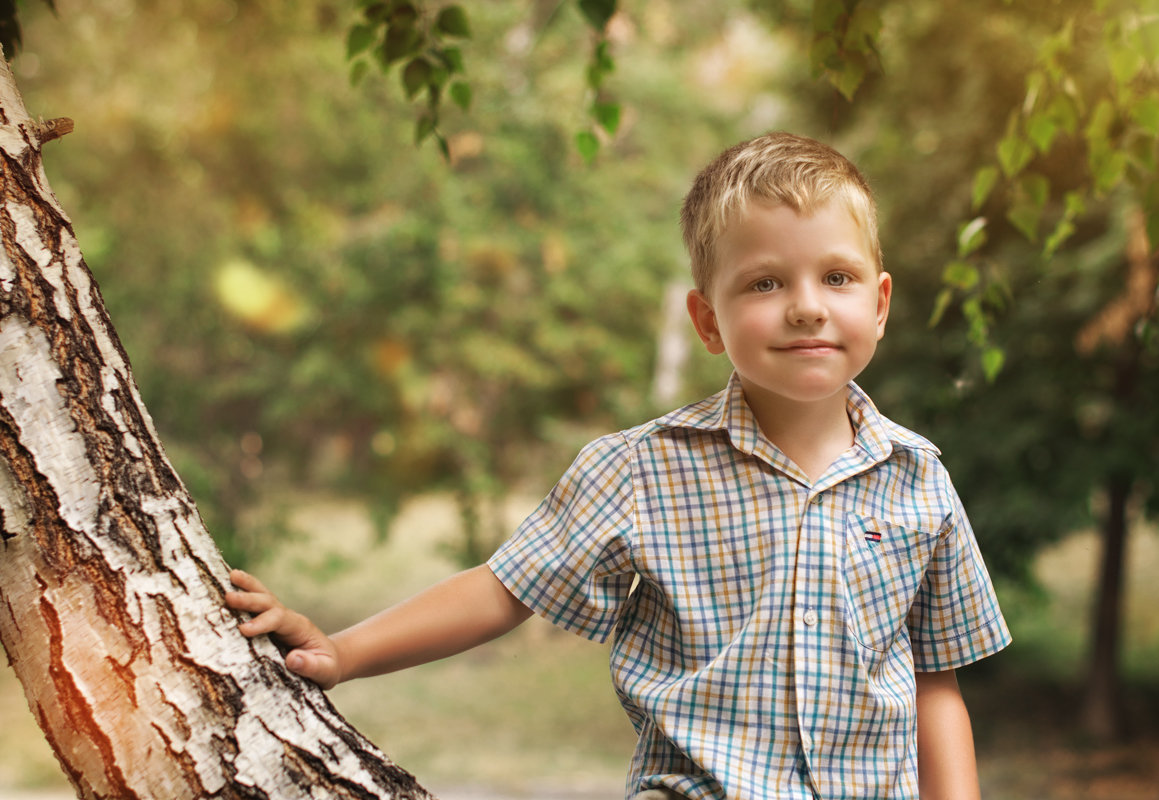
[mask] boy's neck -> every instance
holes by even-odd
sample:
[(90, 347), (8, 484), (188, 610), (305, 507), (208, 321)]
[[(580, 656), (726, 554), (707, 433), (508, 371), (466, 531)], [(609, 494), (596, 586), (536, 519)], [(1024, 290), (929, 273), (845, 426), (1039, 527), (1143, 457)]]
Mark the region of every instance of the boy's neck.
[(844, 390), (824, 400), (807, 402), (799, 402), (746, 390), (745, 396), (763, 434), (807, 475), (811, 482), (815, 482), (839, 456), (853, 445), (856, 432), (847, 412), (847, 394)]

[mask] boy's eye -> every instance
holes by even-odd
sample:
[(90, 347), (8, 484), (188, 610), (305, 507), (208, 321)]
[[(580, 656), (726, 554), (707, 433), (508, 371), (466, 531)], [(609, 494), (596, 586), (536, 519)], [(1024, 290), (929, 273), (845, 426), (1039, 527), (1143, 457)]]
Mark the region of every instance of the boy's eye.
[(844, 286), (850, 281), (850, 277), (844, 273), (831, 273), (825, 277), (825, 283), (830, 286), (837, 287)]
[(777, 282), (771, 278), (764, 278), (753, 284), (753, 289), (758, 292), (765, 293), (772, 291), (777, 287)]

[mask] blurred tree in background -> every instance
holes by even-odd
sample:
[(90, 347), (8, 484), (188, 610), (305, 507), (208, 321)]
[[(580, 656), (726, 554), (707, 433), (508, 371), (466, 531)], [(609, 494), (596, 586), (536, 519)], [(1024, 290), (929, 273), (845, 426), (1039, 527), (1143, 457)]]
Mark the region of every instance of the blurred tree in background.
[[(1023, 578), (1035, 550), (1102, 515), (1113, 568), (1130, 507), (1157, 502), (1152, 471), (1159, 449), (1154, 318), (1155, 266), (1147, 236), (1148, 187), (1131, 176), (1153, 172), (1159, 105), (1155, 105), (1156, 5), (1072, 0), (729, 3), (659, 0), (625, 4), (597, 30), (581, 3), (488, 3), (470, 7), (469, 36), (454, 37), (468, 87), (424, 129), (429, 97), (400, 58), (389, 75), (350, 80), (351, 29), (366, 23), (368, 2), (192, 0), (179, 8), (138, 0), (57, 1), (58, 18), (33, 4), (25, 16), (25, 51), (13, 64), (30, 107), (75, 118), (78, 130), (49, 158), (50, 180), (69, 211), (167, 447), (232, 562), (259, 557), (278, 532), (238, 525), (240, 512), (286, 487), (345, 492), (366, 498), (385, 519), (407, 495), (442, 488), (456, 493), (468, 523), (463, 560), (484, 558), (496, 539), (491, 503), (522, 481), (543, 489), (586, 439), (720, 388), (726, 366), (697, 355), (668, 364), (657, 356), (673, 320), (663, 301), (686, 280), (676, 221), (679, 202), (696, 169), (726, 145), (778, 126), (830, 140), (865, 168), (882, 204), (882, 239), (897, 293), (888, 337), (863, 382), (888, 413), (939, 442), (994, 570)], [(1098, 670), (1114, 675), (1116, 619), (1102, 616)], [(682, 389), (657, 393), (657, 371), (678, 374)], [(411, 146), (423, 129), (446, 148)], [(599, 144), (598, 152), (576, 148), (578, 131)], [(1102, 595), (1114, 607), (1116, 587), (1112, 574)]]
[[(125, 0), (58, 5), (58, 19), (31, 7), (26, 17), (26, 50), (13, 64), (30, 103), (67, 109), (81, 132), (49, 162), (53, 185), (76, 219), (76, 227), (170, 452), (234, 563), (259, 555), (269, 542), (248, 539), (235, 522), (258, 488), (289, 484), (365, 494), (386, 515), (409, 493), (447, 487), (461, 494), (467, 511), (537, 469), (541, 444), (584, 438), (568, 426), (599, 430), (636, 421), (648, 402), (660, 290), (683, 271), (674, 210), (690, 168), (718, 148), (725, 113), (687, 100), (689, 67), (664, 62), (662, 53), (689, 44), (694, 59), (728, 15), (711, 7), (679, 19), (658, 7), (662, 41), (650, 41), (626, 19), (617, 36), (632, 44), (634, 114), (624, 122), (614, 170), (585, 170), (572, 144), (572, 130), (583, 117), (582, 54), (572, 44), (585, 22), (562, 13), (545, 29), (518, 4), (494, 4), (474, 14), (472, 47), (489, 55), (473, 61), (474, 113), (448, 132), (450, 165), (433, 152), (411, 147), (411, 108), (393, 87), (371, 79), (351, 88), (343, 43), (354, 10), (344, 4), (195, 2), (179, 9)], [(480, 558), (488, 544), (469, 544), (465, 558)], [(565, 458), (552, 450), (552, 469)]]

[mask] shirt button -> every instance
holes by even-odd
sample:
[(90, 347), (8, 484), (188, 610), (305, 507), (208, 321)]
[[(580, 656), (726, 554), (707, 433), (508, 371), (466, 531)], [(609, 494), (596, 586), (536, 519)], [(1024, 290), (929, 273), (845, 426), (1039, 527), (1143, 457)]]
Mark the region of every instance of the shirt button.
[(809, 626), (815, 625), (818, 621), (818, 616), (815, 610), (809, 609), (804, 613), (803, 618), (804, 623)]
[(811, 503), (813, 505), (821, 505), (823, 501), (823, 494), (819, 494), (812, 498)]

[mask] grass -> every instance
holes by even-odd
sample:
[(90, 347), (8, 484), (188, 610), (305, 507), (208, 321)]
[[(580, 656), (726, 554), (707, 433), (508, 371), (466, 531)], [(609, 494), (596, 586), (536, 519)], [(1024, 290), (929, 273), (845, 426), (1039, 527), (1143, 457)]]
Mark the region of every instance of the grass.
[[(590, 788), (594, 796), (618, 797), (633, 745), (632, 731), (612, 692), (606, 664), (607, 650), (534, 619), (504, 639), (455, 658), (400, 673), (343, 685), (332, 692), (333, 701), (351, 722), (430, 787), (487, 786), (513, 796), (531, 786)], [(1086, 645), (1086, 629), (1097, 562), (1097, 542), (1091, 534), (1078, 534), (1043, 552), (1035, 565), (1040, 591), (1000, 585), (1000, 596), (1016, 642), (1008, 652), (962, 671), (962, 684), (974, 721), (987, 800), (1087, 799), (1156, 800), (1159, 774), (1159, 581), (1159, 533), (1141, 526), (1130, 537), (1126, 601), (1124, 667), (1136, 734), (1130, 742), (1098, 748), (1083, 741), (1075, 724)], [(289, 514), (290, 527), (301, 532), (256, 572), (289, 603), (312, 616), (326, 629), (341, 628), (455, 571), (444, 554), (457, 535), (458, 520), (452, 502), (429, 496), (406, 506), (383, 543), (358, 505), (333, 499), (304, 500)], [(0, 672), (0, 799), (8, 787), (60, 786), (63, 782), (51, 753), (37, 731), (11, 671)], [(512, 526), (535, 505), (536, 498), (512, 498), (506, 511)]]

